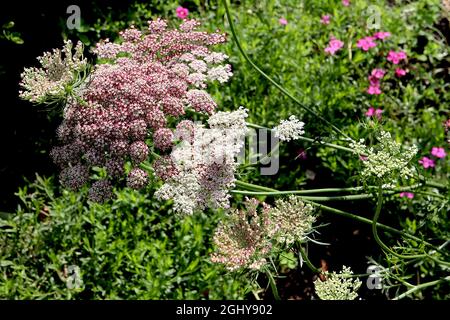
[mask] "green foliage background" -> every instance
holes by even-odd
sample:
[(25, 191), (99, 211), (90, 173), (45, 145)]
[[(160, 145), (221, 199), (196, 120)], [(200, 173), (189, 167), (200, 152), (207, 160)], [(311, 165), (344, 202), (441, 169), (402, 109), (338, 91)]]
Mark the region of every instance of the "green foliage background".
[[(340, 1), (310, 0), (253, 0), (236, 2), (232, 6), (232, 13), (246, 52), (267, 73), (291, 92), (305, 105), (310, 107), (355, 139), (366, 138), (370, 140), (379, 125), (391, 132), (398, 141), (418, 144), (421, 156), (429, 154), (432, 146), (442, 146), (447, 138), (442, 124), (449, 116), (449, 28), (447, 15), (438, 0), (400, 1), (353, 1), (350, 8), (343, 7)], [(228, 274), (220, 267), (210, 263), (208, 257), (212, 250), (211, 236), (222, 212), (206, 212), (192, 217), (182, 218), (173, 214), (168, 203), (157, 202), (152, 197), (156, 184), (139, 193), (126, 189), (115, 191), (117, 199), (101, 206), (86, 201), (86, 191), (71, 193), (60, 189), (54, 178), (38, 177), (23, 187), (17, 193), (20, 203), (15, 213), (2, 213), (0, 224), (0, 298), (25, 299), (248, 299), (255, 288), (247, 275)], [(306, 123), (308, 137), (328, 137), (331, 133), (330, 128), (302, 110), (257, 73), (244, 60), (231, 40), (220, 48), (230, 56), (234, 75), (229, 85), (211, 88), (221, 110), (234, 110), (242, 105), (249, 110), (250, 122), (272, 127), (293, 113)], [(221, 29), (230, 32), (223, 5), (216, 1), (159, 1), (135, 2), (126, 7), (92, 5), (79, 30), (69, 31), (62, 26), (62, 36), (83, 41), (88, 48), (103, 38), (115, 39), (119, 31), (131, 25), (144, 29), (147, 20), (159, 16), (165, 17), (176, 23), (175, 9), (180, 4), (190, 9), (190, 16), (201, 20), (205, 30)], [(239, 171), (240, 179), (284, 190), (326, 186), (356, 186), (359, 160), (349, 153), (297, 143), (281, 147), (281, 169), (276, 178), (260, 176), (256, 170), (247, 169)], [(437, 202), (432, 197), (417, 194), (413, 201), (392, 196), (386, 208), (388, 221), (396, 226), (428, 239), (449, 239), (449, 193), (441, 195), (446, 201)], [(388, 50), (407, 51), (410, 70), (405, 80), (398, 81), (391, 77), (386, 80), (384, 94), (380, 96), (368, 96), (365, 92), (369, 71), (382, 65)], [(381, 11), (381, 30), (392, 32), (392, 37), (384, 44), (367, 53), (354, 48), (357, 40), (375, 31), (366, 29), (369, 5), (376, 5)], [(64, 269), (71, 265), (79, 265), (84, 286), (77, 290), (68, 290)], [(447, 271), (428, 263), (410, 272), (422, 279), (445, 275)], [(439, 162), (436, 170), (421, 172), (426, 176), (448, 184), (448, 158)], [(449, 298), (449, 285), (444, 283), (413, 297), (443, 299)], [(346, 43), (346, 47), (335, 56), (329, 57), (323, 52), (332, 34)], [(384, 111), (381, 125), (368, 121), (364, 115), (369, 106), (381, 107)], [(283, 257), (280, 263), (283, 271), (297, 270), (298, 265)], [(367, 202), (357, 207), (370, 218), (374, 202)], [(332, 15), (331, 25), (320, 25), (320, 17), (327, 13)], [(370, 248), (368, 253), (383, 262), (381, 251)], [(305, 162), (298, 159), (299, 150), (306, 150), (308, 157)], [(289, 21), (286, 26), (279, 25), (278, 19), (283, 16)], [(312, 180), (306, 176), (307, 169), (317, 176)], [(410, 273), (398, 276), (411, 277)], [(331, 221), (324, 217), (322, 223)], [(236, 197), (236, 204), (243, 199)], [(346, 204), (353, 209), (355, 204)]]

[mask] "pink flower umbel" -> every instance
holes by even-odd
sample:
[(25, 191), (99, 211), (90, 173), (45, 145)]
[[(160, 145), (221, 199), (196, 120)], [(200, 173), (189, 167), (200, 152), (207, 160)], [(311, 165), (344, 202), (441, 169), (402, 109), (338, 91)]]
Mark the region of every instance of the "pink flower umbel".
[(369, 36), (358, 40), (357, 45), (357, 47), (363, 49), (361, 50), (367, 51), (371, 48), (375, 47), (377, 45), (375, 41), (374, 42), (375, 38)]
[(405, 197), (411, 199), (415, 198), (414, 197), (414, 193), (408, 192), (402, 192), (398, 195), (402, 198)]
[(288, 21), (283, 17), (282, 17), (278, 20), (281, 25), (287, 25), (288, 23)]
[(324, 51), (329, 54), (333, 55), (344, 46), (344, 42), (341, 41), (335, 38), (331, 38), (328, 47), (326, 47)]
[(419, 162), (425, 169), (435, 167), (435, 161), (427, 157), (423, 157)]
[(391, 52), (390, 50), (386, 59), (394, 64), (399, 64), (401, 60), (406, 60), (407, 56), (405, 52), (403, 51), (396, 52), (391, 50)]
[(406, 75), (407, 74), (407, 70), (399, 68), (396, 68), (395, 73), (396, 76), (398, 77), (402, 77)]
[(325, 25), (331, 24), (330, 23), (331, 16), (327, 14), (328, 15), (323, 15), (321, 18), (321, 23)]
[(391, 36), (391, 33), (389, 32), (376, 32), (373, 37), (376, 39), (383, 40)]
[(350, 0), (342, 0), (342, 4), (347, 7), (350, 5)]
[(176, 14), (178, 18), (182, 19), (186, 19), (189, 13), (189, 10), (188, 9), (181, 6), (179, 6), (176, 10)]
[(431, 151), (431, 154), (436, 157), (439, 158), (444, 158), (446, 155), (445, 149), (441, 147), (433, 147)]

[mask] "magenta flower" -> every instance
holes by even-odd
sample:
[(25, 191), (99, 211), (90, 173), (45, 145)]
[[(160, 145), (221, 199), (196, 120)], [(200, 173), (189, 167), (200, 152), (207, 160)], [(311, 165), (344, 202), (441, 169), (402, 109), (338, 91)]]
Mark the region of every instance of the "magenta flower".
[(179, 6), (176, 10), (177, 17), (181, 19), (186, 19), (189, 13), (189, 10), (188, 9), (181, 6)]
[(380, 79), (379, 79), (372, 75), (371, 74), (368, 78), (371, 86), (379, 86), (380, 84)]
[(419, 162), (425, 169), (435, 167), (435, 161), (427, 157), (423, 157)]
[(413, 199), (414, 197), (414, 193), (408, 192), (402, 192), (398, 195), (403, 198), (404, 197), (408, 197), (406, 198)]
[(391, 35), (391, 33), (389, 32), (376, 32), (373, 37), (376, 39), (383, 40), (386, 38), (390, 37)]
[(379, 85), (370, 85), (368, 89), (367, 88), (367, 93), (371, 95), (378, 95), (382, 93), (381, 89), (380, 89)]
[(347, 7), (350, 5), (350, 0), (342, 0), (342, 4)]
[(368, 157), (363, 155), (360, 155), (359, 158), (361, 161), (367, 161), (368, 159)]
[(334, 38), (332, 38), (329, 43), (328, 47), (326, 47), (324, 51), (332, 55), (333, 55), (344, 46), (344, 42)]
[(378, 118), (379, 119), (381, 119), (381, 116), (383, 112), (384, 111), (380, 109), (376, 109), (372, 107), (371, 107), (366, 111), (365, 115), (368, 117), (372, 117), (374, 116)]
[(357, 45), (357, 47), (363, 49), (361, 50), (367, 51), (371, 48), (375, 47), (377, 45), (375, 41), (374, 43), (375, 38), (369, 36), (358, 40)]
[(278, 20), (281, 25), (287, 25), (288, 23), (288, 21), (283, 17), (282, 17)]
[(371, 75), (372, 76), (377, 79), (380, 79), (384, 77), (385, 73), (386, 72), (382, 69), (377, 68), (372, 70)]
[(444, 158), (446, 155), (445, 149), (441, 147), (433, 147), (431, 153), (434, 156), (438, 158)]
[(323, 15), (321, 18), (321, 23), (325, 25), (328, 25), (330, 22), (331, 16), (327, 14), (328, 15)]
[(403, 51), (396, 52), (391, 50), (391, 52), (390, 50), (386, 59), (394, 64), (399, 64), (401, 60), (406, 60), (407, 56), (405, 52)]
[(407, 70), (399, 68), (398, 67), (395, 71), (395, 75), (398, 77), (402, 77), (406, 75), (407, 74)]

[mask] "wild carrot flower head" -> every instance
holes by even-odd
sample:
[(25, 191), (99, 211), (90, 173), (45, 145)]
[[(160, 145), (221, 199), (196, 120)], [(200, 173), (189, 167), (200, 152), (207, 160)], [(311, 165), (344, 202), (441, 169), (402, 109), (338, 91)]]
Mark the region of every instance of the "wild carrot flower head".
[(277, 227), (277, 231), (275, 234), (274, 238), (277, 242), (282, 243), (291, 244), (295, 242), (304, 240), (306, 235), (312, 230), (312, 225), (316, 219), (312, 214), (314, 210), (310, 204), (305, 204), (299, 197), (291, 196), (289, 198), (276, 200), (275, 207), (270, 209), (271, 218), (273, 222)]
[(304, 134), (303, 128), (305, 124), (297, 119), (295, 115), (291, 115), (288, 120), (281, 120), (280, 124), (273, 129), (276, 137), (283, 141), (288, 141), (297, 139)]
[[(81, 181), (86, 182), (86, 174), (73, 175), (75, 168), (88, 171), (90, 167), (97, 166), (106, 168), (109, 180), (120, 179), (124, 174), (124, 164), (129, 160), (134, 165), (127, 177), (127, 186), (134, 188), (142, 188), (148, 183), (147, 173), (137, 167), (148, 159), (149, 151), (146, 143), (146, 139), (152, 139), (154, 147), (163, 153), (171, 150), (174, 140), (173, 129), (168, 127), (168, 117), (176, 123), (188, 108), (211, 115), (217, 105), (206, 91), (209, 82), (226, 82), (231, 75), (231, 66), (221, 64), (228, 56), (209, 50), (212, 46), (224, 42), (225, 38), (223, 34), (197, 31), (198, 22), (193, 20), (183, 20), (178, 29), (168, 30), (166, 21), (158, 19), (149, 23), (148, 30), (143, 32), (132, 27), (120, 33), (121, 39), (120, 43), (111, 43), (107, 40), (99, 43), (94, 52), (107, 63), (96, 65), (78, 99), (69, 103), (65, 109), (63, 122), (58, 130), (58, 135), (63, 145), (52, 152), (53, 159), (62, 169), (62, 181), (65, 185), (79, 187)], [(97, 190), (108, 190), (104, 185), (98, 185)], [(79, 176), (75, 183), (71, 183), (70, 178)], [(93, 192), (92, 198), (102, 199)]]
[(165, 178), (165, 184), (154, 194), (157, 198), (165, 200), (174, 200), (174, 211), (184, 214), (191, 214), (196, 210), (208, 207), (217, 208), (229, 208), (229, 189), (234, 186), (235, 176), (235, 171), (238, 165), (236, 158), (244, 144), (244, 140), (247, 129), (245, 120), (247, 113), (246, 109), (241, 108), (233, 112), (219, 112), (211, 116), (208, 120), (209, 128), (205, 128), (203, 125), (191, 123), (190, 125), (184, 123), (174, 135), (178, 137), (183, 137), (181, 142), (172, 149), (171, 156), (171, 163), (173, 163), (173, 176)]
[(73, 45), (71, 41), (66, 40), (62, 49), (55, 49), (51, 52), (47, 52), (37, 59), (41, 65), (41, 68), (32, 67), (30, 68), (25, 68), (21, 76), (22, 80), (19, 85), (24, 89), (19, 92), (19, 96), (24, 99), (37, 103), (49, 102), (51, 100), (64, 100), (70, 86), (75, 84), (80, 72), (85, 71), (88, 65), (87, 60), (83, 58), (83, 46), (81, 42), (78, 42), (73, 51)]
[(390, 133), (382, 131), (377, 138), (378, 144), (372, 147), (367, 147), (362, 139), (358, 142), (352, 142), (350, 145), (358, 155), (363, 155), (367, 157), (365, 161), (362, 162), (364, 167), (361, 173), (361, 175), (364, 180), (374, 177), (390, 185), (394, 185), (398, 178), (399, 177), (406, 179), (408, 179), (413, 176), (414, 169), (408, 165), (413, 157), (414, 157), (418, 150), (416, 146), (404, 147), (399, 143), (392, 139)]
[(350, 268), (343, 266), (343, 270), (338, 273), (334, 272), (331, 273), (325, 272), (326, 281), (323, 281), (319, 278), (314, 281), (315, 291), (319, 298), (323, 300), (353, 300), (358, 297), (358, 294), (356, 293), (360, 287), (362, 283), (358, 278), (352, 278), (351, 276), (353, 273)]
[(246, 199), (245, 205), (245, 209), (241, 210), (236, 209), (230, 212), (226, 219), (220, 222), (213, 239), (216, 249), (211, 258), (212, 262), (223, 264), (228, 270), (233, 271), (242, 268), (246, 268), (254, 270), (259, 270), (267, 263), (266, 258), (272, 248), (271, 237), (276, 231), (276, 227), (272, 224), (269, 213), (270, 207), (263, 203), (261, 210), (258, 210), (259, 205), (259, 201), (255, 199)]

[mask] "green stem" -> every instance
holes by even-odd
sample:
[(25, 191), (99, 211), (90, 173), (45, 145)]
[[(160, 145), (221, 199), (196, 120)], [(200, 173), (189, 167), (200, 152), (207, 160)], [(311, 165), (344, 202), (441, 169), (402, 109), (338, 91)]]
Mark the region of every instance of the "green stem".
[(425, 183), (425, 185), (432, 187), (438, 188), (441, 189), (446, 189), (449, 187), (447, 186), (437, 182), (427, 180), (426, 178), (421, 175), (419, 175), (419, 179)]
[[(353, 153), (355, 153), (353, 149), (339, 145), (330, 143), (328, 143), (315, 139), (314, 139), (301, 136), (296, 139), (312, 143), (316, 145), (318, 145), (330, 147), (336, 149), (345, 151)], [(247, 127), (252, 127), (258, 129), (265, 129), (270, 131), (274, 130), (269, 128), (257, 125), (251, 123), (247, 123)]]
[(308, 257), (301, 245), (302, 244), (298, 243), (299, 254), (300, 254), (303, 260), (310, 270), (314, 273), (320, 273), (322, 272), (320, 268), (316, 268), (311, 262)]
[(393, 300), (398, 300), (402, 299), (411, 294), (415, 292), (431, 286), (433, 286), (445, 281), (450, 281), (450, 276), (445, 277), (445, 278), (432, 281), (417, 285), (400, 295), (394, 298)]
[(281, 300), (281, 299), (278, 292), (275, 281), (270, 271), (267, 268), (266, 272), (267, 278), (268, 276), (270, 286), (275, 300)]
[[(367, 194), (362, 194), (358, 195), (354, 195), (338, 196), (332, 197), (310, 196), (299, 196), (299, 198), (303, 200), (320, 201), (346, 201), (359, 200), (373, 198), (373, 195)], [(251, 191), (239, 190), (232, 190), (229, 192), (236, 194), (252, 195), (257, 196), (257, 195), (262, 196), (279, 195), (298, 194), (302, 194), (303, 190), (284, 191), (270, 192), (266, 191), (266, 192)]]
[(381, 186), (380, 185), (378, 192), (378, 198), (376, 210), (372, 223), (372, 232), (375, 240), (382, 249), (386, 252), (403, 259), (416, 259), (423, 258), (427, 256), (426, 254), (412, 255), (406, 255), (398, 254), (398, 253), (394, 251), (385, 244), (381, 240), (378, 235), (377, 228), (377, 222), (380, 215), (382, 206), (383, 198), (383, 194)]
[(271, 188), (266, 187), (253, 184), (245, 182), (240, 180), (236, 180), (235, 183), (235, 185), (240, 187), (252, 190), (264, 191), (268, 191), (268, 192), (276, 190)]
[(243, 49), (237, 35), (232, 19), (227, 2), (227, 0), (223, 0), (226, 12), (227, 20), (228, 20), (233, 38), (240, 52), (248, 63), (265, 78), (271, 83), (279, 90), (293, 101), (299, 106), (319, 119), (330, 126), (335, 131), (343, 136), (348, 138), (348, 136), (337, 127), (317, 113), (308, 107), (304, 105), (289, 92), (283, 87), (275, 81), (263, 71), (251, 60)]

